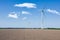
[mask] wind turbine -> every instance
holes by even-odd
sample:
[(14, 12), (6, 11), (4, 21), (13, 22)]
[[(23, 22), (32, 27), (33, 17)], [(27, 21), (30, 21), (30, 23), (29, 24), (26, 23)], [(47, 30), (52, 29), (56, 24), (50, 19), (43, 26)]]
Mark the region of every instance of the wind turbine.
[[(41, 29), (44, 29), (44, 25), (45, 13), (46, 12), (54, 13), (55, 14), (60, 15), (60, 11), (59, 13), (57, 10), (48, 9), (45, 8), (41, 9), (40, 13), (41, 11)], [(46, 11), (45, 12), (45, 10), (46, 10)]]
[(45, 8), (44, 7), (41, 11), (41, 29), (44, 29), (44, 21), (45, 11), (44, 13)]

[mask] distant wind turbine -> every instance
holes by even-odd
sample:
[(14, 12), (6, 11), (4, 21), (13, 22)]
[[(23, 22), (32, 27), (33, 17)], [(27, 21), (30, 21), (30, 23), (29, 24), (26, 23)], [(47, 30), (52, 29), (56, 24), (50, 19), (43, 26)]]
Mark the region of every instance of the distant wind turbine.
[(45, 28), (44, 27), (44, 19), (45, 13), (44, 12), (45, 8), (44, 7), (41, 11), (41, 29)]
[(41, 9), (40, 13), (41, 11), (41, 29), (45, 28), (44, 27), (44, 22), (45, 12), (51, 12), (49, 13), (60, 15), (60, 12), (56, 11), (58, 10), (46, 9), (46, 11), (44, 7), (43, 9)]

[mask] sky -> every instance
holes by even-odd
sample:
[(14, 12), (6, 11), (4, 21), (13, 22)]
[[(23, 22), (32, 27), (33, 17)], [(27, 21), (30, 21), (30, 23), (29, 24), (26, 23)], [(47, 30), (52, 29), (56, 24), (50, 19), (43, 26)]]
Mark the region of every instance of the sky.
[[(52, 27), (53, 28), (60, 28), (60, 0), (0, 0), (0, 28), (42, 28), (40, 27), (48, 28), (46, 27), (50, 28)], [(42, 22), (41, 19), (42, 21), (41, 15), (42, 17), (42, 9), (43, 11), (43, 25), (42, 27)]]

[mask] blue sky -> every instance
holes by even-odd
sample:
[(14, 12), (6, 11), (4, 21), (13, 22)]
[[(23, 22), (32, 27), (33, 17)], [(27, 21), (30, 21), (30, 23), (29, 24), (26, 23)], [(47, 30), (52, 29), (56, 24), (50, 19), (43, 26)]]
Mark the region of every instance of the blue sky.
[(5, 28), (11, 28), (9, 27), (16, 28), (40, 28), (41, 26), (41, 11), (44, 7), (45, 8), (44, 11), (44, 27), (55, 27), (60, 28), (60, 0), (0, 0), (0, 27)]

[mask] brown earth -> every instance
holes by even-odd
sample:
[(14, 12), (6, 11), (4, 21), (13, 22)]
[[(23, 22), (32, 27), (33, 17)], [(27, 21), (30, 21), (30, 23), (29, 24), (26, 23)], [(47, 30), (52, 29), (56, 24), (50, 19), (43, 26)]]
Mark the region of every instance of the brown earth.
[(60, 40), (60, 30), (47, 30), (35, 29), (0, 29), (0, 40)]

